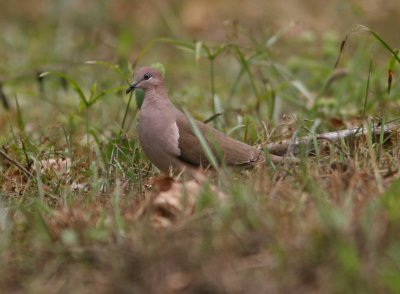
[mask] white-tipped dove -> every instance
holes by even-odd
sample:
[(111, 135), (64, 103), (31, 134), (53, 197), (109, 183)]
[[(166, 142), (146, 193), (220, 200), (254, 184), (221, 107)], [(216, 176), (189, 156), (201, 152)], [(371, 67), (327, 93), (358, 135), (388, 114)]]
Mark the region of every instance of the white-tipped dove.
[[(135, 81), (126, 91), (127, 94), (137, 88), (143, 89), (145, 94), (141, 110), (139, 125), (139, 140), (144, 153), (156, 167), (165, 172), (169, 172), (171, 169), (175, 172), (198, 167), (208, 167), (210, 163), (199, 141), (194, 132), (190, 122), (184, 113), (178, 110), (169, 99), (163, 76), (157, 69), (149, 67), (142, 67), (136, 72)], [(198, 127), (220, 164), (222, 161), (228, 165), (235, 166), (251, 167), (259, 163), (265, 162), (265, 158), (260, 150), (246, 144), (233, 139), (219, 131), (201, 122), (196, 121)]]

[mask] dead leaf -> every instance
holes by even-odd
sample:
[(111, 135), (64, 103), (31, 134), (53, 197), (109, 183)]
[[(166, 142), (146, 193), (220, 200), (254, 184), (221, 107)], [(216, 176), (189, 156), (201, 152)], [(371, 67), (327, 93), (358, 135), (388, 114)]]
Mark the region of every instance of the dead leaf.
[(64, 158), (66, 159), (60, 158), (49, 158), (40, 161), (41, 169), (41, 173), (44, 174), (48, 173), (51, 171), (55, 173), (59, 176), (64, 176), (68, 174), (69, 174), (71, 165), (71, 159), (69, 158)]
[(177, 223), (186, 217), (192, 215), (195, 211), (198, 198), (205, 189), (209, 189), (210, 192), (215, 194), (219, 200), (223, 200), (226, 198), (224, 193), (220, 191), (214, 186), (205, 182), (206, 178), (199, 179), (194, 179), (184, 182), (176, 180), (170, 177), (164, 177), (154, 180), (153, 189), (154, 190), (150, 191), (148, 206), (146, 210), (150, 213), (150, 219), (153, 226), (161, 228), (165, 228)]
[(166, 289), (165, 289), (167, 293), (180, 293), (189, 286), (193, 279), (192, 275), (188, 273), (180, 272), (177, 272), (167, 275), (165, 279)]

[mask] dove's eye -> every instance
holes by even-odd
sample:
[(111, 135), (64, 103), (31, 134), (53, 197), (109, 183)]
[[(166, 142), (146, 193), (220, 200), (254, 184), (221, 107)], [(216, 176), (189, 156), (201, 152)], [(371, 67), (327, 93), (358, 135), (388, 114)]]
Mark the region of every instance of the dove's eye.
[(144, 74), (143, 78), (144, 80), (148, 80), (153, 76), (149, 73), (146, 73), (147, 74)]

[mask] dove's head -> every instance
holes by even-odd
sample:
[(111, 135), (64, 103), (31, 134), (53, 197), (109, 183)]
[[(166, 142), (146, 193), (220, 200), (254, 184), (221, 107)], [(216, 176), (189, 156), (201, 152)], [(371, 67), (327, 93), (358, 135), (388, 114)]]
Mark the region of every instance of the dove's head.
[(159, 87), (159, 86), (164, 85), (164, 80), (163, 76), (160, 71), (154, 68), (150, 67), (142, 67), (137, 70), (135, 76), (135, 81), (126, 91), (127, 94), (137, 88), (143, 89), (144, 91)]

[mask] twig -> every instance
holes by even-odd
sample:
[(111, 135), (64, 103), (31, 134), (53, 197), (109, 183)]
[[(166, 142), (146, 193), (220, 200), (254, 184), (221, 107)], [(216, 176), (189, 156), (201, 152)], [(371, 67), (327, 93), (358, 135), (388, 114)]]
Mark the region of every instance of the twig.
[(204, 125), (205, 124), (209, 124), (208, 123), (214, 120), (223, 114), (223, 112), (219, 112), (214, 114), (213, 115), (205, 120), (203, 120)]
[[(292, 139), (287, 139), (279, 142), (275, 142), (267, 144), (266, 146), (270, 153), (272, 154), (281, 156), (287, 153), (289, 148), (298, 151), (300, 145), (306, 145), (313, 142), (314, 137), (306, 136), (301, 138), (297, 138), (293, 141)], [(359, 128), (355, 128), (332, 132), (325, 133), (316, 135), (316, 140), (326, 140), (334, 142), (351, 137), (359, 137), (365, 134), (366, 130), (362, 127), (357, 127)], [(387, 135), (400, 130), (400, 125), (396, 124), (386, 124), (383, 129), (383, 135)], [(380, 135), (382, 131), (382, 126), (377, 126), (372, 128), (372, 135)]]
[(0, 80), (0, 100), (5, 110), (10, 110), (10, 105), (8, 101), (8, 99), (5, 94), (3, 88), (3, 84)]
[(25, 174), (25, 176), (29, 178), (34, 176), (26, 169), (26, 168), (14, 159), (11, 157), (4, 151), (0, 149), (0, 155), (1, 155), (6, 159), (13, 164)]

